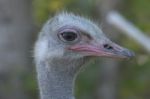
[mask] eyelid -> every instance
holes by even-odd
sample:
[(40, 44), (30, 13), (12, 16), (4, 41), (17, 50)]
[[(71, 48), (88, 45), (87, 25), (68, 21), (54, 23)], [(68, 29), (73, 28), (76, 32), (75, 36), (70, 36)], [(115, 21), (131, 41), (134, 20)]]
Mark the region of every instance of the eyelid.
[(67, 28), (69, 29), (65, 29), (59, 32), (60, 34), (64, 32), (71, 32), (78, 33), (76, 30), (72, 29), (71, 29)]
[(83, 36), (81, 35), (85, 36), (90, 40), (94, 39), (90, 36), (92, 35), (90, 35), (83, 30), (79, 29), (80, 28), (73, 26), (69, 26), (68, 25), (61, 27), (58, 31), (58, 33), (62, 33), (67, 31), (65, 30), (68, 30), (67, 33), (68, 31), (71, 32), (69, 31), (77, 33), (80, 35), (78, 36)]

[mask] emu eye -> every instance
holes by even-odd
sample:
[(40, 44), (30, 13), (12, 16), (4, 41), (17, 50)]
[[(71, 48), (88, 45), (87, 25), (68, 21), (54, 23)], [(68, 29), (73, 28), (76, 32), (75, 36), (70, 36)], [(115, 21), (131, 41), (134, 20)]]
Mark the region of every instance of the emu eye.
[(62, 38), (67, 41), (72, 41), (76, 40), (77, 36), (77, 34), (73, 32), (64, 32), (62, 33), (61, 34)]
[(79, 40), (79, 33), (77, 31), (68, 29), (67, 30), (61, 31), (58, 36), (59, 36), (60, 40), (64, 41), (62, 42), (73, 43)]

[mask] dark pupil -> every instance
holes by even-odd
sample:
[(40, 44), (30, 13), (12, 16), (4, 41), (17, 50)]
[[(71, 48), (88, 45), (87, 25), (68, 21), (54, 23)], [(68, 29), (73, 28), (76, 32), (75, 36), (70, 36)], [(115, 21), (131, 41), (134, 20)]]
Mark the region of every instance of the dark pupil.
[(64, 39), (68, 41), (73, 41), (77, 38), (77, 34), (72, 32), (65, 32), (61, 34)]

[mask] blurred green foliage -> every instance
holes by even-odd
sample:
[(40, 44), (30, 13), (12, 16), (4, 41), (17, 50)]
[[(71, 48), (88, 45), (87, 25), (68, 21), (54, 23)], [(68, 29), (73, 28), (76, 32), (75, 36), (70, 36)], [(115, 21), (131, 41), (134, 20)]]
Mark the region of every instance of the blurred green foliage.
[(149, 24), (150, 20), (150, 13), (149, 9), (150, 11), (150, 7), (149, 3), (150, 5), (150, 0), (126, 0), (124, 6), (124, 12), (127, 16), (128, 18), (132, 20), (132, 22), (136, 24), (136, 26), (137, 26), (141, 27), (139, 28), (145, 31), (146, 32), (150, 32), (149, 26), (150, 28), (150, 22)]
[(34, 0), (33, 3), (34, 9), (34, 13), (35, 19), (38, 25), (40, 25), (44, 22), (50, 17), (54, 15), (58, 12), (63, 11), (69, 11), (80, 14), (84, 15), (85, 13), (86, 15), (89, 14), (89, 16), (94, 7), (94, 2), (91, 0)]
[[(127, 38), (121, 38), (120, 36), (122, 44), (123, 45), (135, 51), (136, 55), (136, 58), (132, 61), (128, 61), (129, 63), (126, 61), (121, 63), (120, 71), (119, 90), (119, 95), (120, 99), (150, 99), (150, 55), (139, 45), (133, 40), (126, 37)], [(65, 10), (70, 11), (77, 13), (81, 15), (87, 15), (85, 16), (95, 17), (93, 13), (96, 9), (95, 5), (95, 0), (34, 0), (33, 4), (34, 8), (34, 14), (37, 25), (41, 26), (48, 18), (52, 16), (57, 12)], [(127, 18), (137, 26), (148, 35), (150, 36), (150, 0), (123, 0), (123, 4), (121, 12)], [(81, 73), (77, 80), (76, 95), (79, 99), (91, 99), (92, 95), (94, 95), (94, 93), (96, 89), (99, 72), (100, 67), (97, 65), (93, 63), (91, 67), (90, 65), (86, 70), (86, 71)], [(30, 78), (29, 78), (25, 81), (27, 81), (28, 90), (33, 91), (35, 91), (36, 86), (32, 83)]]

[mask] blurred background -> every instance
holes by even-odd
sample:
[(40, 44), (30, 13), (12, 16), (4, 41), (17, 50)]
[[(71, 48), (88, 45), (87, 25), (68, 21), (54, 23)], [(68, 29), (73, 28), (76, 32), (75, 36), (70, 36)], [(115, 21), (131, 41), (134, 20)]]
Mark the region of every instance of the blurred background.
[(121, 45), (134, 51), (136, 54), (135, 58), (128, 60), (123, 61), (119, 60), (115, 60), (102, 58), (97, 60), (86, 68), (85, 71), (81, 72), (76, 81), (75, 94), (78, 99), (150, 99), (150, 50), (149, 52), (135, 40), (129, 36), (122, 34), (122, 31), (118, 30), (114, 27), (106, 22), (106, 15), (112, 10), (116, 10), (137, 27), (146, 35), (150, 37), (150, 0), (0, 0), (0, 99), (39, 99), (38, 90), (36, 78), (35, 66), (33, 61), (32, 52), (35, 41), (39, 31), (42, 26), (46, 20), (61, 11), (73, 12), (80, 15), (91, 18), (93, 20), (99, 23), (102, 29), (107, 36), (117, 43)]

